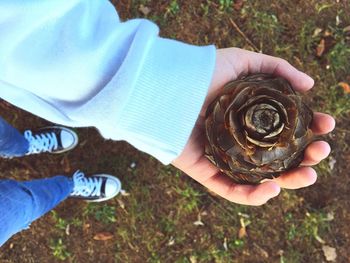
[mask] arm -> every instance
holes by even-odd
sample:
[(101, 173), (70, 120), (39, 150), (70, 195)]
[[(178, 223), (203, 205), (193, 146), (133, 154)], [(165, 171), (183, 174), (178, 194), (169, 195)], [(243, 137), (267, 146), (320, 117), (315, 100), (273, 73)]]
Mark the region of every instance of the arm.
[(121, 23), (113, 6), (107, 1), (100, 0), (86, 1), (77, 0), (63, 1), (52, 1), (21, 1), (1, 1), (0, 8), (0, 97), (23, 109), (56, 123), (72, 126), (96, 126), (104, 137), (116, 140), (126, 140), (137, 148), (154, 156), (164, 163), (169, 163), (180, 153), (188, 139), (205, 97), (215, 65), (215, 50), (214, 46), (198, 47), (171, 40), (158, 37), (158, 27), (149, 21), (138, 19)]
[[(277, 195), (281, 187), (290, 188), (299, 188), (312, 184), (317, 179), (313, 168), (300, 168), (285, 174), (277, 180), (256, 186), (241, 186), (233, 184), (230, 179), (224, 176), (204, 158), (202, 121), (204, 112), (208, 103), (217, 93), (224, 83), (237, 77), (241, 74), (259, 72), (273, 73), (290, 79), (295, 89), (306, 90), (312, 87), (314, 81), (283, 60), (238, 49), (218, 50), (216, 55), (215, 47), (197, 47), (171, 40), (159, 38), (157, 26), (147, 20), (132, 20), (121, 24), (113, 7), (106, 1), (74, 1), (64, 2), (56, 1), (27, 1), (33, 12), (28, 12), (20, 8), (20, 1), (10, 1), (6, 4), (0, 3), (1, 17), (5, 17), (0, 21), (0, 34), (5, 40), (0, 43), (0, 96), (18, 106), (51, 121), (72, 126), (96, 126), (105, 137), (117, 140), (126, 140), (137, 148), (154, 156), (164, 163), (168, 163), (173, 160), (173, 164), (210, 189), (231, 201), (246, 204), (258, 205)], [(308, 149), (305, 158), (305, 164), (312, 165), (326, 157), (329, 152), (329, 145), (323, 142), (311, 145)], [(319, 133), (326, 133), (333, 129), (335, 120), (325, 115), (317, 115), (313, 129)], [(321, 128), (321, 121), (326, 124)]]

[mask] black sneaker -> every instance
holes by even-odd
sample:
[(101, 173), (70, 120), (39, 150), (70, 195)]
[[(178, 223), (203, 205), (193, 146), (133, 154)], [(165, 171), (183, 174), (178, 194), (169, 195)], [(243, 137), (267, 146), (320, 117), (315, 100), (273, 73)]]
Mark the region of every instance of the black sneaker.
[(27, 155), (35, 154), (47, 152), (52, 153), (62, 153), (70, 150), (74, 148), (78, 143), (78, 137), (76, 133), (70, 129), (63, 127), (54, 126), (52, 127), (48, 127), (42, 128), (37, 131), (26, 130), (24, 133), (24, 137), (26, 138), (29, 143), (29, 147)]
[(74, 173), (73, 177), (74, 187), (70, 197), (75, 198), (82, 199), (89, 202), (100, 202), (108, 200), (116, 196), (121, 190), (121, 183), (119, 179), (111, 175), (104, 174), (100, 174), (94, 175), (90, 177), (85, 177), (84, 173), (83, 173), (78, 170)]

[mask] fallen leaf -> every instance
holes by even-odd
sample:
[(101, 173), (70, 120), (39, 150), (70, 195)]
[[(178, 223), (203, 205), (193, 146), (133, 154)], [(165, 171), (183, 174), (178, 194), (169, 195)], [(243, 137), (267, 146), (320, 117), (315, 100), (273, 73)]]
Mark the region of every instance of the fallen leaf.
[(344, 82), (340, 82), (339, 81), (338, 86), (340, 86), (346, 94), (350, 94), (350, 85), (348, 83)]
[(152, 10), (148, 7), (141, 4), (139, 8), (139, 10), (143, 15), (147, 16), (151, 11)]
[(202, 210), (201, 215), (205, 216), (209, 214), (208, 213), (207, 211), (203, 211)]
[(330, 212), (326, 214), (328, 215), (327, 216), (326, 221), (330, 221), (334, 220), (334, 212)]
[(226, 236), (224, 239), (223, 246), (226, 252), (227, 250), (228, 252), (227, 240)]
[(341, 22), (339, 15), (337, 15), (336, 18), (336, 26), (339, 26)]
[(198, 220), (193, 223), (193, 224), (197, 226), (204, 226), (204, 223), (202, 221)]
[(204, 224), (201, 219), (201, 215), (200, 212), (197, 216), (197, 221), (194, 222), (194, 225), (199, 226), (204, 226)]
[(332, 247), (325, 245), (321, 247), (323, 248), (322, 249), (325, 257), (327, 261), (333, 261), (333, 263), (336, 259), (337, 258), (336, 249)]
[(326, 37), (331, 37), (333, 35), (332, 31), (328, 30), (325, 30), (324, 35)]
[(277, 255), (281, 257), (283, 257), (284, 251), (281, 249), (277, 251)]
[(103, 241), (109, 240), (113, 238), (113, 234), (112, 234), (108, 232), (103, 232), (96, 234), (93, 238), (94, 240)]
[(70, 224), (67, 224), (65, 231), (66, 235), (69, 236), (70, 234)]
[(246, 235), (247, 237), (246, 227), (241, 227), (238, 232), (238, 236), (240, 240), (241, 239), (245, 237)]
[(90, 224), (87, 223), (83, 225), (83, 230), (86, 230), (90, 228)]
[(343, 27), (343, 32), (348, 33), (346, 32), (350, 32), (350, 25), (346, 26), (344, 29)]
[(336, 159), (331, 156), (330, 155), (328, 164), (331, 171), (334, 169), (336, 163)]
[(316, 56), (321, 57), (323, 54), (325, 50), (325, 40), (322, 38), (316, 49)]
[(167, 245), (170, 246), (171, 246), (175, 244), (175, 240), (173, 236), (171, 236), (169, 240)]
[(126, 192), (125, 190), (121, 189), (120, 192), (122, 196), (130, 196), (130, 193)]
[(125, 204), (122, 200), (118, 199), (117, 200), (117, 201), (120, 207), (124, 210), (125, 210)]
[(317, 27), (314, 31), (312, 37), (314, 38), (318, 36), (319, 36), (319, 34), (324, 30), (321, 28)]

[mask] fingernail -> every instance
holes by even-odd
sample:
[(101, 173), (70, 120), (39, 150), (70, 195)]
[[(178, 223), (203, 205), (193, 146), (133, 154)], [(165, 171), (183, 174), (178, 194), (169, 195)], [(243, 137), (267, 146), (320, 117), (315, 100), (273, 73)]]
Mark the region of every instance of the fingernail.
[(307, 74), (303, 72), (302, 72), (305, 76), (306, 81), (305, 81), (308, 87), (312, 87), (313, 86), (315, 82), (314, 79)]

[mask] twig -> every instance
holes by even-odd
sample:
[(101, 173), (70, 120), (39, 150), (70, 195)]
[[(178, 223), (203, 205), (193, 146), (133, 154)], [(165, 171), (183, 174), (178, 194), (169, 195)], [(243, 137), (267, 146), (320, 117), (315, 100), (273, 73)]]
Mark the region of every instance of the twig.
[(236, 23), (230, 18), (229, 19), (229, 20), (231, 24), (235, 29), (244, 39), (254, 50), (254, 51), (259, 52), (261, 52), (252, 42), (244, 33), (245, 32), (242, 32)]

